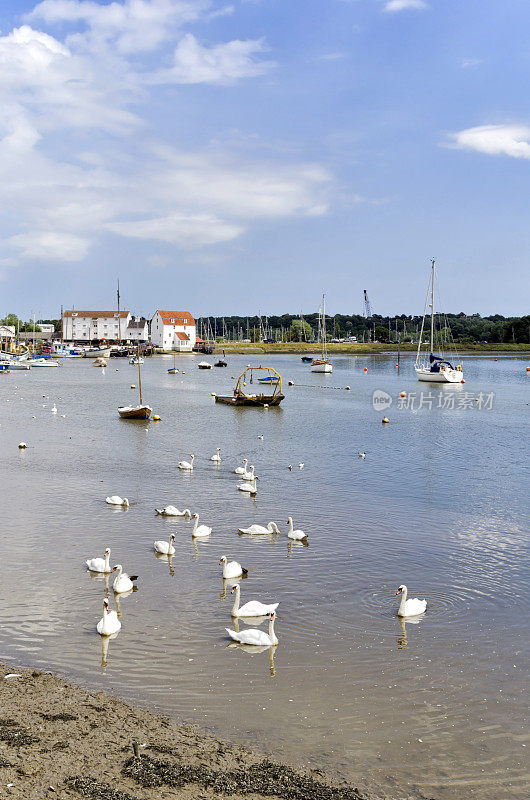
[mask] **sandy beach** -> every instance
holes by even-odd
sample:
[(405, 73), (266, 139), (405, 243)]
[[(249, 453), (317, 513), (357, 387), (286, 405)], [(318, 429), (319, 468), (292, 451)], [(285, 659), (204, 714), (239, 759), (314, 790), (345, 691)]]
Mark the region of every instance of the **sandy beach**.
[(171, 798), (206, 800), (215, 796), (254, 799), (276, 797), (295, 800), (362, 800), (368, 796), (353, 787), (335, 784), (319, 770), (304, 773), (275, 762), (245, 748), (207, 736), (194, 727), (179, 724), (167, 717), (134, 707), (103, 692), (88, 691), (49, 673), (36, 670), (19, 670), (0, 665), (0, 797), (21, 800), (39, 800), (43, 798), (88, 798), (92, 800), (149, 800)]

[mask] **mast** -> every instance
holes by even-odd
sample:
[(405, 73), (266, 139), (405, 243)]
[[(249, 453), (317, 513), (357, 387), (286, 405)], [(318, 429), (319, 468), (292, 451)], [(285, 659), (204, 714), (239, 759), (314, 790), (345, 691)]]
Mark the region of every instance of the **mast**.
[(433, 353), (434, 339), (434, 290), (435, 268), (435, 260), (433, 257), (432, 262), (431, 287), (431, 320), (430, 343), (430, 352)]
[(140, 407), (142, 404), (142, 398), (141, 379), (140, 358), (140, 347), (139, 342), (138, 340), (137, 349), (138, 369), (139, 391), (139, 395)]
[(117, 280), (117, 306), (118, 316), (119, 336), (119, 340), (121, 344), (121, 327), (120, 306), (120, 298), (119, 281), (119, 277)]
[(322, 313), (322, 358), (325, 359), (327, 358), (326, 329), (325, 308), (325, 294), (323, 294)]

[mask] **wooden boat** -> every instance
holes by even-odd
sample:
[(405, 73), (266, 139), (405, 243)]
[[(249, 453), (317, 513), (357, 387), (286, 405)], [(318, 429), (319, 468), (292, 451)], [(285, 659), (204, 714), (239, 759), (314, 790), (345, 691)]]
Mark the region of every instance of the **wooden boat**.
[[(272, 367), (262, 367), (261, 365), (257, 367), (249, 367), (243, 372), (239, 378), (231, 396), (225, 396), (215, 395), (215, 402), (235, 406), (278, 406), (284, 398), (281, 389), (281, 376)], [(248, 383), (252, 384), (254, 380), (254, 372), (265, 371), (269, 372), (267, 384), (270, 393), (265, 394), (261, 391), (256, 393), (250, 393), (245, 390)], [(266, 388), (261, 382), (260, 390)], [(260, 378), (256, 379), (260, 384)]]
[(139, 404), (135, 406), (124, 406), (118, 408), (118, 412), (121, 418), (126, 419), (149, 419), (153, 409), (149, 406), (142, 403), (142, 397), (140, 355), (139, 344), (137, 353), (138, 359), (138, 371), (139, 393)]
[(212, 368), (212, 364), (208, 362), (204, 361), (198, 363), (198, 368), (201, 369), (210, 369)]
[(100, 348), (90, 348), (86, 350), (83, 355), (88, 358), (91, 357), (98, 357), (109, 358), (111, 353), (111, 347), (102, 347)]
[(98, 358), (94, 360), (93, 365), (93, 366), (100, 367), (105, 367), (107, 366), (107, 362), (105, 358)]

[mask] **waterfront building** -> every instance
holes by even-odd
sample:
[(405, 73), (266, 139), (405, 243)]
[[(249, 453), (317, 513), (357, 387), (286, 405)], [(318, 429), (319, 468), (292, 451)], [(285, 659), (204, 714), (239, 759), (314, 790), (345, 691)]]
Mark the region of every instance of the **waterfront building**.
[(101, 341), (125, 341), (127, 328), (131, 319), (130, 311), (78, 311), (73, 309), (63, 311), (62, 322), (62, 333), (63, 341), (70, 342), (88, 342), (96, 340)]
[(149, 337), (149, 324), (147, 319), (143, 317), (135, 317), (133, 316), (129, 322), (125, 332), (125, 339), (129, 342), (137, 344), (138, 343), (142, 344), (147, 342)]
[(196, 342), (196, 329), (195, 320), (188, 311), (173, 311), (157, 310), (151, 319), (150, 326), (150, 334), (152, 344), (165, 350), (173, 350), (179, 352), (191, 352)]

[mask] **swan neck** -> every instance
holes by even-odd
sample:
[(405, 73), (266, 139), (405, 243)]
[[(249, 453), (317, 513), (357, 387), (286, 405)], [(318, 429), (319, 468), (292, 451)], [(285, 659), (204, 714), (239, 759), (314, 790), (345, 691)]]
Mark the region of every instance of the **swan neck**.
[(193, 530), (193, 534), (197, 529), (199, 520), (199, 516), (200, 515), (196, 514), (194, 527)]
[(105, 565), (104, 569), (106, 573), (110, 571), (110, 553), (107, 553), (105, 556)]
[(293, 521), (292, 517), (289, 517), (289, 532), (293, 532)]
[(407, 589), (405, 588), (402, 592), (401, 602), (400, 605), (399, 610), (399, 614), (403, 614), (401, 613), (404, 612), (407, 599)]
[(240, 596), (240, 589), (239, 584), (236, 584), (235, 593), (235, 598), (234, 603), (232, 609), (232, 613), (234, 616), (237, 612), (239, 608)]
[(269, 637), (271, 641), (272, 645), (276, 643), (276, 639), (274, 631), (274, 618), (272, 618), (269, 622)]

